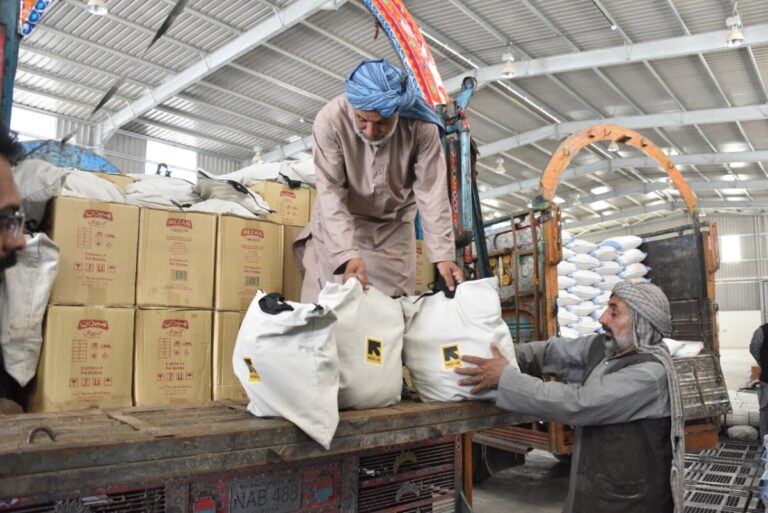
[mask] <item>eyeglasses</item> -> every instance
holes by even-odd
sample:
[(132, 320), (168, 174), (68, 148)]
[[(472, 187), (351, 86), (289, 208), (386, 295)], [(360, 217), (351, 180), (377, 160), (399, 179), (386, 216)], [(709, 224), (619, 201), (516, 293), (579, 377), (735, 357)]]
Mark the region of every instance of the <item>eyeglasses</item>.
[(17, 239), (21, 236), (25, 221), (25, 212), (21, 209), (17, 209), (16, 211), (9, 213), (0, 213), (0, 225), (5, 232), (10, 234), (15, 241)]

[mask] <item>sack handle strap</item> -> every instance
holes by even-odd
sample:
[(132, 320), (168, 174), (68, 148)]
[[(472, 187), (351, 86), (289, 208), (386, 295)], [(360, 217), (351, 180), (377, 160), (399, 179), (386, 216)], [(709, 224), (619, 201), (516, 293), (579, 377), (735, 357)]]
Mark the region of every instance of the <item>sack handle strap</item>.
[(414, 302), (414, 304), (423, 298), (435, 295), (441, 292), (444, 293), (447, 298), (452, 299), (455, 297), (456, 287), (452, 290), (449, 290), (443, 279), (440, 279), (437, 283), (433, 283), (429, 284), (430, 290), (421, 294)]
[(284, 297), (278, 293), (271, 293), (266, 295), (259, 300), (259, 306), (263, 312), (272, 315), (276, 315), (282, 312), (294, 310), (293, 306), (286, 303)]

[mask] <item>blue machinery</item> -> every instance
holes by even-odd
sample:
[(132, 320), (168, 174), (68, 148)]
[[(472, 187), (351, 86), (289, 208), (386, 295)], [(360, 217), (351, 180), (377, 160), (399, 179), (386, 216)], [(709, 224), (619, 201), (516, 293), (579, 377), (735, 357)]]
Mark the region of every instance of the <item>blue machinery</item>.
[[(483, 278), (490, 275), (482, 215), (476, 181), (473, 172), (470, 133), (470, 125), (466, 117), (467, 107), (477, 85), (476, 80), (472, 77), (466, 77), (463, 82), (461, 91), (444, 114), (446, 121), (446, 132), (445, 145), (448, 158), (449, 186), (452, 213), (457, 245), (457, 263), (468, 273), (475, 274), (471, 278)], [(473, 260), (471, 246), (474, 240), (477, 257), (477, 262), (473, 270), (467, 265)]]

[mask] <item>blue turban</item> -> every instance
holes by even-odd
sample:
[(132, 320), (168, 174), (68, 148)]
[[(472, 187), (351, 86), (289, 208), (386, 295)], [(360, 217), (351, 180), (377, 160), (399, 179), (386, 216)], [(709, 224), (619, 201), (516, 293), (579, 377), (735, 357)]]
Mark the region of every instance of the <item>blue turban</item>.
[(437, 124), (441, 131), (444, 129), (442, 120), (418, 93), (413, 88), (404, 72), (387, 61), (383, 60), (366, 60), (362, 62), (350, 73), (345, 82), (345, 91), (347, 100), (355, 109), (367, 111), (376, 111), (386, 119), (396, 113), (405, 118), (421, 120)]

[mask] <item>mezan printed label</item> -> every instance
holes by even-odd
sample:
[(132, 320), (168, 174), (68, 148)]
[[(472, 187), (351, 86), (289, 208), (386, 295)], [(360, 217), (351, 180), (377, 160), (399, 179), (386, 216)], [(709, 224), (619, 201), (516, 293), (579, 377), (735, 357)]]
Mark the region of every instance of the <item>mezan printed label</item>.
[(83, 319), (78, 321), (78, 328), (79, 330), (95, 328), (97, 329), (108, 330), (109, 328), (108, 321), (104, 320)]
[(188, 229), (192, 229), (192, 224), (191, 220), (187, 219), (179, 218), (168, 218), (166, 221), (166, 227), (179, 227)]
[(107, 220), (112, 222), (113, 217), (111, 212), (102, 210), (94, 209), (86, 209), (83, 213), (83, 218), (98, 218)]
[(262, 239), (264, 238), (264, 232), (262, 229), (252, 228), (242, 228), (241, 233), (241, 237), (256, 237)]
[(164, 319), (162, 325), (162, 329), (177, 328), (185, 329), (189, 329), (189, 324), (187, 320), (179, 319)]

